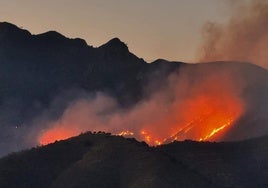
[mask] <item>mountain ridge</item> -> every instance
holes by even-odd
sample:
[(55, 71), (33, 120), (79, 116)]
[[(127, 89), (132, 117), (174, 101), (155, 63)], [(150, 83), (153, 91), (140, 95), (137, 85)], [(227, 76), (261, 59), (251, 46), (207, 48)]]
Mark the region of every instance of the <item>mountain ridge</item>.
[[(171, 62), (161, 59), (149, 63), (131, 53), (126, 44), (117, 38), (112, 39), (102, 46), (95, 48), (89, 45), (82, 39), (69, 39), (58, 32), (52, 31), (41, 34), (35, 35), (12, 24), (0, 22), (0, 155), (6, 157), (0, 158), (0, 188), (53, 187), (57, 188), (94, 187), (196, 187), (204, 188), (257, 187), (268, 187), (268, 140), (267, 136), (260, 137), (268, 134), (267, 100), (268, 92), (268, 71), (255, 65), (246, 63), (224, 62), (218, 62), (199, 64), (186, 64), (182, 62)], [(162, 145), (158, 147), (150, 147), (144, 142), (139, 142), (132, 138), (125, 138), (101, 132), (97, 133), (88, 132), (72, 138), (44, 146), (18, 152), (10, 153), (36, 145), (36, 137), (41, 133), (33, 131), (48, 127), (37, 127), (46, 120), (53, 122), (61, 117), (70, 104), (84, 96), (90, 97), (102, 92), (116, 100), (121, 110), (127, 111), (141, 104), (159, 91), (164, 91), (172, 78), (186, 75), (186, 82), (199, 84), (208, 77), (213, 77), (213, 83), (220, 84), (218, 74), (223, 72), (224, 78), (232, 78), (231, 81), (241, 81), (237, 86), (241, 91), (241, 97), (246, 103), (245, 113), (230, 129), (225, 140), (232, 140), (258, 137), (247, 141), (214, 143), (206, 142), (198, 142), (189, 140)], [(173, 95), (167, 100), (171, 102), (175, 99)]]
[[(54, 31), (38, 35), (33, 35), (29, 32), (9, 23), (0, 23), (0, 119), (1, 124), (0, 141), (0, 155), (24, 148), (28, 143), (21, 132), (15, 131), (18, 126), (25, 132), (30, 132), (36, 125), (32, 122), (46, 114), (46, 118), (54, 120), (60, 118), (70, 103), (85, 95), (95, 96), (99, 91), (115, 99), (123, 110), (128, 110), (132, 107), (148, 99), (159, 90), (164, 90), (169, 83), (171, 76), (181, 76), (187, 69), (190, 81), (198, 82), (207, 76), (217, 74), (223, 70), (233, 75), (235, 80), (246, 80), (243, 87), (243, 97), (248, 103), (249, 112), (233, 128), (233, 134), (227, 135), (228, 139), (236, 137), (243, 139), (264, 134), (268, 131), (266, 125), (267, 120), (266, 109), (268, 86), (268, 74), (267, 70), (251, 64), (228, 62), (218, 62), (199, 64), (188, 64), (181, 62), (171, 62), (161, 59), (148, 63), (130, 52), (126, 44), (117, 38), (112, 39), (102, 46), (95, 48), (86, 44), (82, 39), (70, 39)], [(14, 32), (23, 34), (14, 35)], [(248, 129), (242, 129), (244, 125)]]

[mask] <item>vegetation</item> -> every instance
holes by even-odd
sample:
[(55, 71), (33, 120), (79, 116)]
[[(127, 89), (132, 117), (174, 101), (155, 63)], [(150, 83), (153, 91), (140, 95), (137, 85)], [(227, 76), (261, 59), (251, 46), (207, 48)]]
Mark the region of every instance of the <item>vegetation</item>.
[(157, 147), (150, 147), (133, 139), (128, 139), (118, 136), (112, 136), (103, 132), (97, 133), (91, 133), (89, 132), (73, 138), (29, 150), (11, 154), (5, 157), (0, 160), (0, 188), (24, 188), (53, 187), (57, 188), (80, 187), (205, 187), (256, 187), (266, 187), (268, 182), (267, 178), (268, 172), (268, 137), (244, 141), (243, 142), (223, 143), (197, 142), (192, 141), (176, 142), (170, 144)]

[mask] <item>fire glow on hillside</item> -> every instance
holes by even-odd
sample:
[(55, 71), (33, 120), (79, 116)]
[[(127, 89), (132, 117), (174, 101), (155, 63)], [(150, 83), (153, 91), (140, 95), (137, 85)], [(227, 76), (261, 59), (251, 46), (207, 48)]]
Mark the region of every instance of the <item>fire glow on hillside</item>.
[[(150, 99), (142, 101), (130, 109), (126, 110), (120, 109), (114, 99), (104, 96), (99, 96), (92, 100), (80, 100), (66, 109), (62, 117), (48, 126), (48, 128), (43, 130), (38, 138), (39, 144), (43, 145), (74, 136), (87, 131), (100, 131), (109, 132), (115, 135), (127, 137), (133, 137), (140, 141), (144, 141), (150, 145), (158, 145), (188, 139), (199, 141), (219, 141), (223, 140), (224, 136), (232, 127), (245, 111), (245, 106), (240, 94), (239, 83), (233, 79), (232, 74), (221, 70), (214, 74), (207, 74), (206, 71), (200, 70), (196, 72), (186, 69), (186, 73), (179, 76), (177, 75), (170, 76), (168, 85), (165, 90), (158, 91), (153, 93)], [(196, 76), (192, 80), (192, 75)]]
[(167, 129), (171, 133), (165, 137), (159, 137), (156, 131), (153, 129), (141, 130), (140, 135), (141, 139), (145, 141), (150, 145), (160, 145), (160, 144), (172, 142), (172, 141), (190, 139), (200, 141), (216, 141), (220, 140), (223, 135), (229, 130), (238, 118), (239, 118), (243, 111), (242, 105), (239, 101), (229, 98), (229, 103), (227, 103), (226, 99), (213, 97), (209, 98), (203, 98), (203, 97), (195, 99), (192, 101), (194, 105), (190, 107), (185, 109), (186, 113), (189, 109), (189, 114), (185, 114), (184, 122), (183, 125), (179, 124), (177, 125), (175, 124), (171, 126), (166, 125)]
[[(177, 106), (176, 104), (172, 107), (173, 111), (168, 114), (163, 115), (160, 122), (158, 122), (154, 125), (144, 123), (138, 130), (134, 127), (133, 130), (129, 129), (124, 130), (123, 127), (120, 132), (115, 132), (111, 131), (114, 135), (129, 137), (133, 137), (146, 142), (150, 145), (159, 145), (177, 140), (181, 140), (190, 139), (200, 141), (218, 141), (232, 126), (241, 115), (243, 111), (243, 106), (240, 100), (230, 94), (226, 94), (216, 95), (218, 96), (209, 94), (195, 97), (188, 101)], [(80, 134), (83, 130), (78, 129), (77, 127), (65, 126), (56, 126), (45, 131), (39, 138), (39, 143), (43, 145), (59, 140), (65, 139)], [(161, 129), (159, 129), (160, 123), (161, 125)], [(170, 118), (174, 121), (169, 121)]]
[(54, 142), (58, 140), (62, 140), (67, 139), (71, 137), (75, 136), (79, 134), (79, 131), (72, 129), (67, 129), (63, 127), (55, 127), (45, 131), (39, 138), (39, 144), (44, 145), (46, 145)]

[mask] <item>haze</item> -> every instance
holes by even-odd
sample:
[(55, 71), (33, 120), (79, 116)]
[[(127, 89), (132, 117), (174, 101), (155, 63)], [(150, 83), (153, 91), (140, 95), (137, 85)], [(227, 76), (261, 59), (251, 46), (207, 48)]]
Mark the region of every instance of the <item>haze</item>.
[(55, 30), (69, 37), (74, 38), (79, 37), (85, 39), (89, 45), (98, 46), (115, 37), (119, 37), (122, 41), (126, 42), (132, 52), (143, 58), (149, 62), (159, 58), (190, 62), (195, 62), (202, 38), (202, 30), (205, 23), (210, 22), (215, 22), (222, 23), (228, 20), (230, 13), (230, 2), (236, 1), (224, 0), (204, 0), (200, 1), (194, 0), (148, 0), (144, 1), (140, 0), (133, 1), (113, 0), (106, 1), (94, 0), (79, 0), (75, 1), (69, 0), (49, 0), (45, 1), (27, 0), (22, 1), (18, 0), (9, 1), (5, 0), (0, 0), (1, 21), (7, 21), (29, 30), (35, 34), (42, 33), (51, 30)]

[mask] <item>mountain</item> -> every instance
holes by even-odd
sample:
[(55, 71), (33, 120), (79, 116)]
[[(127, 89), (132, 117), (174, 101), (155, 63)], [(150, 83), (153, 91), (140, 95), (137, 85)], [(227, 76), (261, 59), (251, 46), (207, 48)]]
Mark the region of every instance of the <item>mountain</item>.
[(57, 120), (73, 101), (81, 96), (94, 96), (98, 92), (102, 92), (116, 99), (123, 111), (128, 110), (146, 100), (159, 91), (165, 91), (169, 81), (175, 76), (187, 74), (188, 82), (199, 85), (204, 78), (211, 76), (215, 77), (215, 82), (220, 83), (217, 74), (222, 74), (232, 78), (232, 82), (241, 82), (236, 86), (241, 88), (241, 95), (245, 103), (245, 113), (225, 136), (224, 140), (240, 140), (268, 134), (267, 98), (268, 94), (268, 74), (267, 70), (252, 64), (235, 62), (217, 62), (198, 64), (188, 64), (180, 62), (171, 62), (161, 59), (148, 63), (131, 53), (126, 44), (116, 37), (102, 46), (95, 48), (87, 44), (85, 40), (77, 38), (70, 39), (55, 31), (51, 31), (41, 34), (33, 35), (28, 31), (10, 23), (2, 22), (0, 26), (0, 149), (0, 156), (37, 144), (28, 138), (32, 130), (41, 129), (36, 121), (44, 121), (44, 113), (49, 121)]
[(268, 159), (268, 136), (264, 137), (240, 142), (218, 143), (186, 141), (182, 142), (176, 142), (158, 147), (150, 147), (143, 142), (138, 142), (134, 139), (129, 139), (100, 132), (101, 133), (86, 133), (70, 139), (45, 146), (8, 155), (0, 160), (0, 188), (48, 187), (63, 188), (80, 187), (177, 187), (202, 187), (206, 188), (211, 187), (215, 188), (228, 187), (267, 187), (268, 183), (267, 177)]
[[(28, 125), (32, 123), (33, 119), (41, 115), (54, 104), (50, 115), (52, 119), (58, 118), (63, 112), (68, 103), (84, 93), (93, 94), (96, 92), (103, 92), (117, 99), (122, 106), (127, 107), (139, 101), (143, 96), (142, 90), (145, 83), (149, 82), (149, 74), (160, 66), (167, 67), (164, 63), (152, 67), (142, 59), (137, 57), (129, 51), (125, 43), (116, 38), (97, 48), (90, 47), (83, 39), (69, 39), (53, 30), (42, 34), (32, 35), (29, 31), (19, 28), (11, 23), (3, 22), (0, 25), (0, 126), (2, 131), (0, 133), (0, 154), (8, 152), (22, 148), (25, 144), (24, 135), (15, 133), (14, 130), (18, 127), (26, 131)], [(160, 70), (161, 74), (166, 75), (171, 71), (175, 71), (170, 69)]]
[[(99, 90), (104, 89), (116, 91), (119, 93), (128, 85), (122, 85), (123, 80), (138, 83), (136, 76), (138, 71), (142, 71), (147, 65), (143, 60), (130, 53), (126, 45), (118, 39), (113, 39), (106, 44), (98, 48), (94, 48), (87, 45), (85, 41), (81, 39), (69, 39), (54, 31), (50, 31), (39, 35), (32, 35), (28, 32), (8, 23), (1, 23), (0, 26), (1, 72), (1, 82), (6, 84), (6, 89), (4, 97), (16, 94), (19, 97), (29, 100), (35, 99), (41, 101), (45, 104), (49, 101), (51, 96), (63, 89), (74, 87), (81, 87), (90, 90)], [(129, 74), (118, 74), (123, 72), (122, 68)], [(106, 82), (104, 82), (102, 77), (105, 77)], [(11, 89), (16, 88), (16, 92)]]
[[(59, 33), (52, 31), (37, 35), (33, 35), (29, 32), (9, 23), (3, 22), (0, 26), (0, 80), (1, 86), (0, 101), (4, 101), (7, 98), (16, 98), (26, 103), (29, 110), (33, 105), (34, 101), (38, 101), (45, 106), (60, 92), (72, 88), (80, 88), (89, 91), (104, 91), (114, 96), (119, 96), (122, 104), (135, 102), (141, 98), (142, 85), (146, 82), (146, 77), (150, 70), (162, 66), (170, 67), (162, 62), (152, 66), (152, 67), (142, 59), (137, 57), (129, 51), (125, 43), (116, 38), (97, 48), (90, 47), (83, 39), (69, 39)], [(27, 116), (27, 111), (22, 104), (24, 110), (20, 111)], [(175, 67), (179, 66), (177, 63)]]

